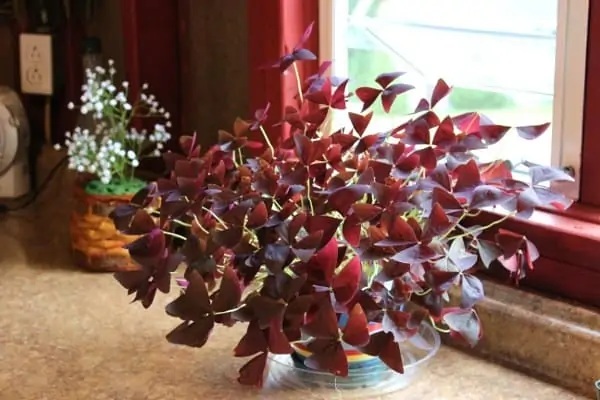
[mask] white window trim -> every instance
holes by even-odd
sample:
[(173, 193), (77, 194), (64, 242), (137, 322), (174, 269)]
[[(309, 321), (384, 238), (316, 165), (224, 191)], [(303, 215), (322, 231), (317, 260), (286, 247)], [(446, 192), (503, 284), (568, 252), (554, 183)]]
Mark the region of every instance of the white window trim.
[[(574, 168), (575, 176), (575, 183), (561, 184), (558, 189), (573, 199), (577, 199), (579, 194), (581, 162), (584, 101), (589, 7), (589, 0), (558, 0), (558, 22), (555, 65), (555, 74), (553, 119), (552, 123), (553, 129), (551, 162), (553, 166)], [(319, 60), (333, 60), (333, 65), (329, 73), (342, 76), (348, 72), (348, 64), (345, 40), (346, 20), (342, 18), (334, 18), (335, 15), (348, 16), (348, 0), (319, 0)]]
[(571, 167), (575, 173), (575, 183), (562, 185), (561, 191), (573, 199), (578, 199), (580, 186), (582, 147), (583, 141), (583, 120), (585, 96), (585, 85), (589, 8), (589, 0), (559, 0), (557, 39), (556, 49), (553, 124), (558, 135), (553, 132), (552, 145), (552, 166)]

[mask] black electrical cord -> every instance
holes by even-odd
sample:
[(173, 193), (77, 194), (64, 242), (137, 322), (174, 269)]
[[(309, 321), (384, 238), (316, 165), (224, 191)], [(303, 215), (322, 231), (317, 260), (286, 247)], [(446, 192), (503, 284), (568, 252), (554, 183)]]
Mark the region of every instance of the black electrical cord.
[(0, 214), (11, 212), (19, 211), (29, 206), (35, 202), (39, 196), (46, 188), (56, 174), (60, 169), (66, 162), (68, 160), (68, 156), (65, 156), (53, 167), (45, 179), (39, 187), (35, 190), (33, 194), (28, 200), (21, 204), (11, 208), (10, 206), (0, 204)]

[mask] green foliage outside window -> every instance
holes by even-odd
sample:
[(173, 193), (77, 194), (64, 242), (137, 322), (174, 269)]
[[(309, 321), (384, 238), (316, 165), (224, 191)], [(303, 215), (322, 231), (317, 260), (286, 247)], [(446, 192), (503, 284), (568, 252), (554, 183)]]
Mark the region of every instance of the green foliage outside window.
[[(353, 90), (361, 86), (376, 86), (373, 77), (378, 75), (381, 71), (390, 72), (394, 72), (397, 68), (393, 56), (383, 51), (378, 51), (350, 48), (348, 58), (349, 65), (348, 77), (350, 78), (349, 87)], [(412, 104), (407, 95), (401, 95), (394, 103), (391, 114), (392, 116), (396, 114), (403, 115), (410, 113), (416, 104)], [(372, 108), (376, 115), (384, 115), (380, 102), (377, 102)]]

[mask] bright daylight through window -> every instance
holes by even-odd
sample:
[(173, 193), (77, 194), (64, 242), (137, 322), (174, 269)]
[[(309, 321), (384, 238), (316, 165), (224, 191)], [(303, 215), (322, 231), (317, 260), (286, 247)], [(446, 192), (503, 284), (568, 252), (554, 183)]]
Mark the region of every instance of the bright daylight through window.
[[(351, 77), (349, 89), (372, 84), (378, 72), (406, 71), (401, 80), (429, 92), (410, 91), (396, 100), (390, 114), (383, 113), (380, 105), (374, 108), (375, 113), (371, 129), (390, 126), (390, 118), (399, 122), (413, 111), (419, 99), (429, 95), (439, 77), (453, 87), (452, 94), (435, 108), (438, 112), (454, 115), (477, 110), (498, 124), (513, 126), (551, 122), (551, 131), (534, 141), (524, 141), (511, 131), (506, 139), (490, 148), (480, 156), (509, 159), (516, 167), (522, 161), (572, 168), (577, 179), (580, 167), (588, 10), (588, 0), (328, 0), (322, 0), (320, 6), (321, 58), (334, 60), (332, 75)], [(563, 187), (571, 197), (577, 197), (577, 183)], [(361, 111), (358, 102), (350, 104), (352, 111)]]

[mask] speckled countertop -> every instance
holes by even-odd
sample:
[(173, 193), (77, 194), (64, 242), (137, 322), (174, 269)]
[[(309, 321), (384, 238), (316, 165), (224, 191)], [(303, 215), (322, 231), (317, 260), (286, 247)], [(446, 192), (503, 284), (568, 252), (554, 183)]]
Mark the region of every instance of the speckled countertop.
[[(163, 337), (177, 323), (164, 314), (162, 307), (166, 300), (163, 295), (153, 309), (145, 311), (138, 304), (130, 305), (127, 295), (110, 275), (83, 273), (71, 267), (67, 235), (69, 179), (62, 178), (49, 188), (34, 206), (7, 217), (0, 217), (0, 400), (152, 400), (179, 399), (329, 399), (344, 398), (333, 392), (255, 391), (238, 385), (235, 380), (237, 369), (243, 361), (232, 357), (232, 349), (240, 336), (240, 327), (217, 329), (205, 349), (197, 350), (172, 346)], [(443, 347), (429, 366), (409, 388), (387, 398), (392, 399), (534, 399), (577, 399), (581, 398), (561, 389), (448, 348)]]

